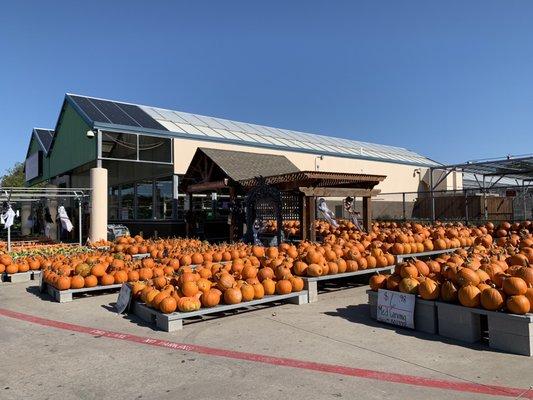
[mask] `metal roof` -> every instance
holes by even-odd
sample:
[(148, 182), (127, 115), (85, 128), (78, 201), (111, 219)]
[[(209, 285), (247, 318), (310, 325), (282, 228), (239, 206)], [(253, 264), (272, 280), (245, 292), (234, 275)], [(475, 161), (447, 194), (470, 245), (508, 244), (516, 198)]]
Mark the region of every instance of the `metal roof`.
[(517, 179), (522, 180), (533, 180), (533, 154), (528, 155), (512, 156), (508, 156), (504, 158), (470, 161), (463, 163), (447, 165), (436, 167), (437, 169), (448, 170), (460, 170), (464, 173), (467, 173), (479, 176)]
[(439, 165), (435, 161), (404, 148), (308, 133), (253, 124), (154, 107), (121, 102), (71, 94), (66, 94), (66, 100), (93, 126), (102, 129), (113, 129), (166, 135), (215, 142), (222, 142), (303, 152), (321, 155), (385, 161), (423, 166), (434, 166)]

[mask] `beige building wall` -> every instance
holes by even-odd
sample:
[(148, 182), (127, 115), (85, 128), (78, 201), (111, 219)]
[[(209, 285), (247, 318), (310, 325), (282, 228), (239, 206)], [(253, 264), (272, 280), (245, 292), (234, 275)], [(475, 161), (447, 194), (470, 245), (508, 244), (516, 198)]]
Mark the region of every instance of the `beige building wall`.
[[(315, 170), (315, 164), (319, 171), (374, 174), (387, 176), (387, 178), (376, 187), (384, 193), (405, 192), (419, 192), (420, 182), (427, 175), (427, 168), (390, 162), (376, 161), (329, 156), (324, 156), (323, 160), (316, 159), (320, 154), (313, 154), (279, 150), (243, 145), (211, 142), (183, 139), (174, 139), (174, 173), (179, 174), (185, 173), (198, 147), (214, 148), (228, 150), (243, 151), (267, 154), (284, 155), (301, 170)], [(402, 201), (402, 195), (388, 196), (386, 200), (393, 201)], [(454, 177), (449, 177), (452, 186)]]

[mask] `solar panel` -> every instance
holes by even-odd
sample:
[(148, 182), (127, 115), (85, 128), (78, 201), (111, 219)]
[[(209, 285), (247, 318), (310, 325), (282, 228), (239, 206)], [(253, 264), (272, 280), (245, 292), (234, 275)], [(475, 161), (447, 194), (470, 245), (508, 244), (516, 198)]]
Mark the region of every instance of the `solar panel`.
[(89, 99), (112, 123), (117, 124), (129, 126), (135, 126), (139, 127), (141, 125), (138, 123), (123, 111), (119, 106), (114, 103), (109, 101), (105, 101), (97, 99)]
[(99, 122), (110, 123), (111, 121), (99, 110), (88, 98), (76, 96), (69, 96), (76, 104), (87, 116), (90, 120)]
[(50, 146), (52, 142), (53, 136), (54, 131), (50, 130), (40, 129), (35, 129), (35, 132), (40, 140), (44, 147), (47, 153), (50, 148)]

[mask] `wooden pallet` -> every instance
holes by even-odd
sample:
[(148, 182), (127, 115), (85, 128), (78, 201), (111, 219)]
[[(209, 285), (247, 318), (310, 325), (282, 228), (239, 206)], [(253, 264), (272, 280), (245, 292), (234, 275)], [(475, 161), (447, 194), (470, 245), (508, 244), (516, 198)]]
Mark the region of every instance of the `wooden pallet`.
[(48, 284), (45, 284), (47, 293), (57, 302), (62, 303), (73, 301), (73, 295), (78, 295), (95, 292), (102, 291), (111, 290), (116, 291), (120, 290), (122, 284), (117, 284), (101, 286), (97, 286), (88, 288), (61, 290), (61, 291), (54, 287)]
[(323, 281), (328, 281), (340, 279), (350, 277), (366, 275), (370, 275), (378, 272), (393, 271), (395, 267), (394, 265), (385, 267), (368, 269), (338, 274), (325, 275), (317, 277), (301, 277), (304, 281), (304, 288), (308, 290), (309, 296), (309, 303), (318, 302), (318, 282)]
[(155, 324), (158, 329), (168, 332), (172, 332), (183, 328), (183, 321), (188, 318), (199, 317), (245, 308), (251, 307), (262, 304), (266, 304), (280, 302), (288, 302), (300, 305), (308, 303), (308, 292), (304, 291), (292, 293), (284, 295), (276, 295), (266, 296), (262, 299), (231, 305), (220, 305), (210, 308), (202, 308), (197, 311), (185, 313), (181, 312), (175, 312), (171, 314), (164, 314), (141, 303), (136, 301), (132, 303), (131, 308), (132, 312), (141, 319), (151, 324)]
[(418, 253), (414, 253), (398, 255), (395, 256), (398, 263), (405, 259), (412, 258), (428, 257), (430, 256), (439, 255), (447, 253), (454, 252), (462, 248), (451, 248), (453, 249), (437, 250)]
[(18, 283), (31, 281), (32, 277), (32, 271), (29, 271), (25, 272), (21, 272), (13, 274), (9, 274), (5, 273), (2, 274), (1, 279), (4, 282)]

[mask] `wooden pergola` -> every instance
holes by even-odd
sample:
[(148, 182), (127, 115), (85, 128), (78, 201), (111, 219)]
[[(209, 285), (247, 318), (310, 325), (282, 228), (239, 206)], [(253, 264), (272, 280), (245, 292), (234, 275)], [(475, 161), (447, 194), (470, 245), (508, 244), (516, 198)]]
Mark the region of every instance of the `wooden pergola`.
[[(316, 233), (314, 227), (314, 222), (316, 218), (316, 197), (363, 197), (363, 228), (370, 232), (372, 220), (371, 198), (381, 191), (373, 188), (387, 176), (377, 175), (331, 172), (315, 171), (301, 171), (291, 173), (277, 175), (262, 178), (266, 184), (274, 186), (282, 191), (298, 192), (300, 199), (300, 227), (303, 240), (307, 239), (312, 241), (316, 241)], [(252, 178), (237, 182), (244, 188), (248, 190), (257, 185), (260, 179)]]
[[(223, 190), (229, 193), (231, 203), (235, 201), (238, 195), (244, 196), (249, 193), (260, 184), (271, 186), (282, 192), (298, 196), (301, 236), (303, 240), (307, 239), (312, 241), (316, 240), (316, 233), (314, 227), (314, 222), (316, 218), (316, 199), (320, 197), (331, 197), (344, 198), (348, 196), (363, 198), (363, 226), (368, 232), (371, 228), (372, 218), (371, 198), (379, 193), (374, 187), (387, 177), (380, 175), (315, 171), (301, 171), (284, 156), (280, 156), (204, 148), (199, 148), (192, 161), (183, 179), (182, 187), (189, 197), (192, 205), (192, 195), (199, 193), (205, 193)], [(239, 231), (236, 218), (233, 212), (230, 216), (230, 240), (237, 240)]]

